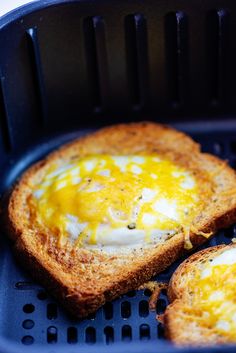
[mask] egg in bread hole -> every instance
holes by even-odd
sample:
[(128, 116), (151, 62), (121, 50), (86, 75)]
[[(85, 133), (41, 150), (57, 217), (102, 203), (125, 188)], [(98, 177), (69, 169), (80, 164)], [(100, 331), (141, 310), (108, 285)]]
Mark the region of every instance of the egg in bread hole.
[(191, 319), (207, 329), (213, 330), (217, 335), (227, 337), (227, 339), (234, 341), (236, 340), (236, 247), (234, 246), (222, 252), (218, 255), (203, 262), (200, 269), (196, 268), (194, 276), (189, 278), (187, 284), (191, 298), (191, 306), (189, 314), (193, 318)]
[(29, 200), (37, 225), (45, 228), (52, 234), (58, 237), (60, 244), (72, 243), (76, 247), (84, 247), (89, 249), (100, 250), (108, 252), (129, 251), (152, 244), (158, 244), (173, 236), (184, 227), (189, 227), (192, 221), (202, 206), (202, 200), (207, 191), (202, 192), (202, 184), (191, 171), (179, 166), (172, 161), (156, 155), (110, 155), (90, 155), (59, 165), (55, 163), (50, 165), (42, 179), (40, 185), (34, 186), (34, 190)]

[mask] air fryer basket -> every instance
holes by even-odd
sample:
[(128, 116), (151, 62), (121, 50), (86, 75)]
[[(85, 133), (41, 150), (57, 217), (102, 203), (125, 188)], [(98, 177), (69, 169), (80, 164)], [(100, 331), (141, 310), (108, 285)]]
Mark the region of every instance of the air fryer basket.
[[(201, 143), (204, 150), (229, 160), (231, 166), (236, 167), (236, 42), (234, 38), (236, 31), (236, 1), (201, 0), (144, 0), (51, 1), (46, 0), (31, 4), (14, 11), (0, 19), (0, 194), (4, 193), (28, 166), (61, 144), (104, 125), (120, 122), (137, 121), (147, 119), (170, 124), (188, 133)], [(109, 303), (85, 320), (72, 320), (40, 285), (36, 283), (15, 263), (3, 230), (1, 230), (0, 285), (0, 352), (84, 352), (174, 352), (178, 351), (164, 337), (162, 324), (155, 320), (156, 313), (164, 312), (168, 300), (163, 293), (158, 301), (156, 312), (148, 312), (148, 291), (132, 291), (113, 302)], [(236, 234), (236, 227), (231, 227), (210, 240), (205, 246), (229, 242)], [(195, 349), (177, 349), (182, 352), (220, 352), (235, 352), (236, 346)], [(170, 269), (156, 277), (162, 281), (167, 281), (178, 264), (174, 264)]]

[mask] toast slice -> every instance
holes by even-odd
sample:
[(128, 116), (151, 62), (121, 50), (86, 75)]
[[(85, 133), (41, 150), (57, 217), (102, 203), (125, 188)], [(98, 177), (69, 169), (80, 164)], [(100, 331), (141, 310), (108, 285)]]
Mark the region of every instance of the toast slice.
[[(107, 301), (111, 300), (130, 290), (135, 289), (155, 275), (166, 268), (189, 249), (203, 243), (219, 229), (228, 226), (236, 221), (236, 176), (234, 171), (223, 161), (209, 154), (201, 153), (199, 145), (186, 135), (169, 127), (149, 122), (118, 125), (104, 128), (94, 133), (67, 144), (27, 170), (13, 188), (5, 209), (4, 215), (8, 233), (13, 242), (13, 246), (18, 260), (22, 263), (35, 279), (42, 283), (61, 303), (73, 316), (84, 317), (95, 311)], [(108, 164), (119, 177), (109, 178), (107, 184), (102, 184), (101, 197), (85, 198), (84, 192), (96, 191), (97, 183), (92, 190), (88, 185), (92, 179), (88, 168), (77, 181), (70, 182), (70, 188), (64, 194), (60, 193), (64, 186), (58, 182), (69, 168), (74, 168), (72, 174), (76, 176), (77, 165), (82, 170), (86, 161), (91, 164), (91, 160), (99, 166), (101, 161)], [(154, 188), (159, 187), (172, 201), (171, 205), (167, 203), (166, 199), (159, 201), (156, 213), (148, 214), (144, 229), (140, 229), (134, 222), (127, 224), (120, 230), (120, 224), (124, 225), (127, 220), (125, 211), (117, 210), (119, 220), (114, 223), (114, 211), (111, 218), (108, 214), (109, 205), (124, 205), (126, 212), (137, 219), (144, 206), (150, 208), (150, 191), (149, 184)], [(68, 211), (73, 220), (73, 211), (78, 211), (86, 218), (87, 226), (94, 226), (93, 231), (80, 228), (81, 224), (72, 224), (73, 229), (63, 228), (60, 210)], [(120, 163), (124, 159), (127, 163), (127, 156), (133, 161), (135, 169), (123, 172)], [(142, 202), (140, 211), (131, 212), (132, 201), (130, 195), (138, 202)], [(137, 167), (141, 157), (146, 162), (147, 169), (143, 175)], [(180, 222), (176, 220), (175, 214), (177, 202), (184, 216)], [(106, 232), (94, 230), (100, 224), (96, 223), (100, 216), (100, 222), (105, 222)], [(153, 222), (153, 217), (164, 230), (156, 231)], [(141, 187), (149, 193), (137, 197)], [(76, 184), (80, 185), (80, 195), (76, 198), (78, 190), (74, 188)], [(42, 193), (41, 186), (47, 200), (39, 198)], [(190, 185), (180, 184), (190, 178)], [(190, 203), (189, 209), (184, 208), (185, 201)], [(56, 183), (48, 182), (49, 175)], [(193, 193), (191, 183), (196, 185)], [(124, 190), (125, 197), (120, 196)], [(120, 169), (117, 172), (117, 162)], [(136, 239), (142, 235), (141, 240)], [(78, 208), (73, 207), (78, 203)], [(73, 237), (69, 238), (69, 232)]]
[(200, 346), (207, 345), (231, 343), (236, 342), (236, 275), (236, 243), (229, 245), (221, 245), (208, 248), (196, 253), (183, 262), (174, 273), (169, 284), (168, 293), (168, 297), (172, 303), (168, 306), (164, 315), (164, 321), (167, 337), (178, 345), (196, 345)]

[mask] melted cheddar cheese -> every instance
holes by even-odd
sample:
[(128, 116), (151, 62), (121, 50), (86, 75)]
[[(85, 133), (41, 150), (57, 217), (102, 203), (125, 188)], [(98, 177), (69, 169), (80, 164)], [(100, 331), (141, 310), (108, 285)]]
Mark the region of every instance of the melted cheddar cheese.
[(126, 245), (147, 242), (171, 236), (182, 227), (190, 224), (199, 209), (200, 200), (197, 181), (191, 173), (176, 165), (172, 162), (153, 155), (135, 155), (125, 156), (94, 155), (75, 160), (68, 165), (59, 166), (54, 163), (43, 177), (41, 184), (34, 189), (31, 205), (35, 211), (37, 222), (63, 238), (70, 238), (77, 244), (84, 242), (91, 245)]
[(210, 262), (206, 263), (202, 271), (197, 272), (195, 278), (190, 280), (188, 284), (189, 290), (192, 294), (193, 299), (191, 313), (192, 315), (196, 314), (197, 320), (201, 321), (201, 325), (209, 328), (219, 335), (226, 336), (229, 340), (236, 341), (236, 248), (232, 248), (225, 251), (216, 257)]

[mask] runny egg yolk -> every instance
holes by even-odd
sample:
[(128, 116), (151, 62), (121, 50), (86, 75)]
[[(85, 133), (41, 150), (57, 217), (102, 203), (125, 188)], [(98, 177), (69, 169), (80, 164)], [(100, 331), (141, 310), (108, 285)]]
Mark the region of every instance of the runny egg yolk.
[(64, 237), (71, 237), (75, 240), (84, 238), (89, 244), (106, 243), (112, 231), (113, 237), (119, 237), (118, 233), (114, 233), (120, 229), (120, 233), (132, 239), (137, 234), (144, 234), (144, 241), (149, 242), (154, 232), (166, 233), (176, 231), (184, 225), (190, 224), (198, 209), (199, 199), (197, 182), (192, 174), (168, 160), (163, 159), (155, 155), (134, 155), (124, 156), (94, 155), (82, 158), (62, 166), (52, 165), (44, 176), (40, 186), (35, 187), (32, 202), (38, 222), (53, 232)]
[(236, 247), (225, 251), (211, 261), (206, 263), (203, 270), (198, 272), (194, 278), (189, 281), (189, 289), (192, 293), (193, 301), (191, 311), (192, 315), (196, 310), (196, 320), (199, 320), (203, 326), (210, 328), (216, 333), (228, 337), (231, 341), (236, 341)]

